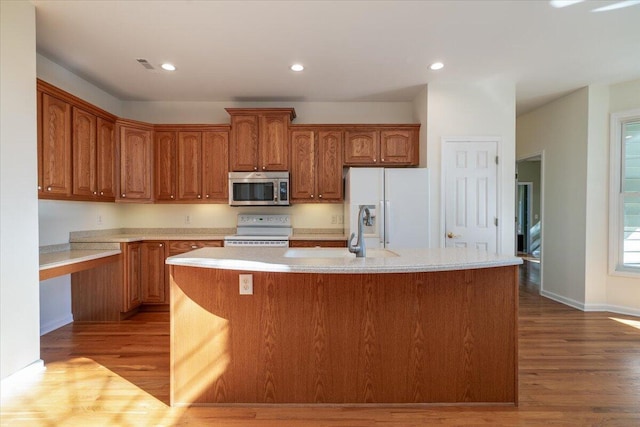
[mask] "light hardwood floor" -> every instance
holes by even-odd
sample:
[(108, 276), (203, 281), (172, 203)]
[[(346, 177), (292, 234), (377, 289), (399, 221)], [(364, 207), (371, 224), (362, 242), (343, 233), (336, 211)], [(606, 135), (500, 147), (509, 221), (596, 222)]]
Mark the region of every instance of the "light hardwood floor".
[(1, 426), (170, 426), (177, 425), (246, 426), (403, 426), (458, 425), (496, 426), (500, 425), (625, 426), (640, 426), (640, 319), (608, 313), (583, 313), (539, 296), (527, 277), (535, 277), (537, 266), (527, 263), (521, 271), (519, 341), (519, 407), (453, 407), (443, 406), (421, 407), (318, 407), (306, 406), (260, 407), (246, 406), (169, 408), (169, 323), (167, 313), (142, 313), (120, 324), (74, 324), (63, 327), (42, 337), (42, 356), (47, 369), (33, 381), (12, 382), (10, 388), (3, 384)]

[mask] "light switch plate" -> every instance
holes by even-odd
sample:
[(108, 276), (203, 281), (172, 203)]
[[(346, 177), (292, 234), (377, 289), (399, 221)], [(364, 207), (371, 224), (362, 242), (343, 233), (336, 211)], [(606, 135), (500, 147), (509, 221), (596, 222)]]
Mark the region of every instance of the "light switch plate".
[(239, 277), (239, 291), (240, 295), (253, 295), (253, 279), (252, 274), (240, 274)]

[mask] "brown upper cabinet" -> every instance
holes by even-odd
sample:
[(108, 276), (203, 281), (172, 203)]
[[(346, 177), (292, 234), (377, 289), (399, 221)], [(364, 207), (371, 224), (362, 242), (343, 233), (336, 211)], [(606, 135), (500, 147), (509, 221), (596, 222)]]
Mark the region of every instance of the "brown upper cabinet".
[(154, 144), (155, 158), (155, 200), (159, 201), (220, 203), (228, 201), (228, 155), (229, 135), (228, 126), (221, 126), (183, 125), (178, 127), (174, 125), (157, 125)]
[(39, 177), (38, 190), (41, 198), (56, 198), (70, 196), (72, 191), (71, 134), (71, 108), (70, 104), (46, 93), (38, 92), (38, 98), (41, 103), (38, 135), (39, 155)]
[(270, 108), (260, 109), (226, 108), (231, 117), (231, 134), (229, 162), (230, 171), (289, 171), (289, 164), (288, 131), (290, 123), (296, 116), (294, 108)]
[(344, 165), (349, 166), (416, 166), (419, 162), (419, 125), (380, 125), (382, 126), (348, 127), (345, 131), (344, 154)]
[(173, 131), (160, 131), (156, 130), (154, 134), (154, 167), (155, 173), (154, 177), (155, 201), (171, 201), (176, 200), (176, 179), (177, 175), (176, 171), (177, 147), (177, 132)]
[(99, 201), (115, 201), (116, 144), (115, 129), (115, 116), (38, 79), (37, 84), (38, 116), (38, 183), (39, 197), (49, 199)]
[(119, 184), (118, 201), (152, 202), (152, 141), (153, 127), (144, 123), (122, 120), (118, 120), (117, 125), (119, 156)]
[(334, 130), (318, 128), (296, 128), (291, 131), (291, 202), (340, 202), (343, 198), (343, 182), (342, 178), (343, 165), (342, 156), (343, 132), (339, 130)]
[(104, 119), (77, 107), (73, 107), (72, 155), (73, 159), (73, 195), (84, 197), (91, 200), (115, 201), (115, 185), (114, 181), (115, 175), (115, 122)]
[(37, 92), (38, 197), (47, 199), (152, 203), (226, 203), (228, 199), (228, 171), (290, 171), (291, 202), (340, 202), (343, 198), (342, 168), (352, 166), (377, 166), (394, 167), (417, 166), (419, 162), (419, 124), (342, 124), (292, 125), (291, 121), (296, 117), (294, 108), (227, 108), (232, 125), (194, 124), (177, 125), (144, 123), (117, 117), (38, 78)]

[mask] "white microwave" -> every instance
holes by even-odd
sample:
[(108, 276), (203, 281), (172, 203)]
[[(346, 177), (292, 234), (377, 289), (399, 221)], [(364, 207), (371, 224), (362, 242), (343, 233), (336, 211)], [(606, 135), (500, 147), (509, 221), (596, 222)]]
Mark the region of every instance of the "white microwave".
[(229, 205), (234, 206), (284, 206), (289, 205), (289, 172), (229, 172)]

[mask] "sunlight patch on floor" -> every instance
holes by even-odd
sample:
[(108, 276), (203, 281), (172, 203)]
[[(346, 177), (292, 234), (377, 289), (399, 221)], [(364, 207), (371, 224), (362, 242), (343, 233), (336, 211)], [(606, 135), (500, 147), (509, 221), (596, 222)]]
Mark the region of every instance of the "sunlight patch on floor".
[(623, 319), (611, 317), (609, 319), (616, 321), (635, 328), (640, 330), (640, 321), (637, 320)]

